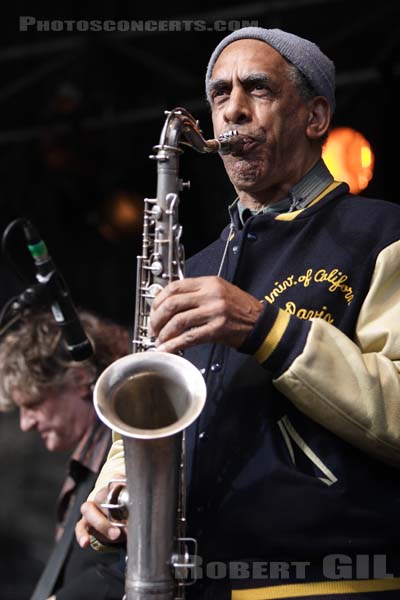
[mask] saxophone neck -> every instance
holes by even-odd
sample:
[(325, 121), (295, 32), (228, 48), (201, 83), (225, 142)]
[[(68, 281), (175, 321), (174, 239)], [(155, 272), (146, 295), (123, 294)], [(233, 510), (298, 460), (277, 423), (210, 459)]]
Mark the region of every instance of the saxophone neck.
[(160, 143), (157, 149), (167, 148), (171, 150), (173, 148), (180, 152), (179, 143), (188, 146), (200, 153), (212, 153), (229, 154), (235, 151), (239, 151), (243, 145), (243, 141), (236, 130), (232, 130), (223, 134), (217, 139), (205, 139), (199, 126), (199, 122), (185, 109), (181, 107), (177, 107), (171, 111), (166, 111), (167, 117), (160, 139)]

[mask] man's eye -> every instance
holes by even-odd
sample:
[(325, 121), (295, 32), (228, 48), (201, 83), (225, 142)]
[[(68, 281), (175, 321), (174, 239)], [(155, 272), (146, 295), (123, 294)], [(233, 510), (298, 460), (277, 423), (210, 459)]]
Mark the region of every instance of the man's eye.
[(258, 91), (262, 91), (266, 90), (266, 85), (263, 83), (255, 83), (252, 87), (253, 90)]
[(35, 401), (33, 401), (28, 404), (26, 404), (25, 403), (24, 408), (28, 410), (33, 410), (37, 408), (40, 404), (41, 401), (39, 400)]
[(212, 95), (212, 102), (216, 105), (218, 105), (224, 102), (227, 98), (229, 94), (230, 93), (226, 90), (224, 89), (220, 89), (215, 91)]
[(224, 89), (219, 89), (214, 91), (213, 95), (214, 99), (215, 97), (219, 97), (224, 95), (228, 92)]

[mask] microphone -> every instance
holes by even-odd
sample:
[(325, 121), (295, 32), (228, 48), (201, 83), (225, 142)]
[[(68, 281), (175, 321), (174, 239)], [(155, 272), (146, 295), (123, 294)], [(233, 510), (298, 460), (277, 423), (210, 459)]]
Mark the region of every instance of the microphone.
[(41, 238), (38, 232), (30, 221), (25, 220), (23, 224), (23, 228), (29, 251), (36, 267), (36, 280), (47, 289), (52, 312), (55, 320), (60, 327), (69, 352), (74, 361), (81, 361), (91, 356), (93, 352), (92, 344), (87, 337), (75, 308), (65, 281), (60, 273), (57, 269), (48, 251), (45, 243)]

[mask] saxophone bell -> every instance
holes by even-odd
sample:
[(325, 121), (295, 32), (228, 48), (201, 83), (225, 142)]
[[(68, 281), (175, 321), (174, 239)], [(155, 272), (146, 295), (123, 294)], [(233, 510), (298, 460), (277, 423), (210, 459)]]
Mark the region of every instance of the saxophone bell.
[(125, 437), (143, 440), (152, 440), (168, 437), (185, 429), (199, 416), (205, 401), (205, 381), (199, 370), (183, 357), (158, 351), (127, 355), (115, 361), (104, 370), (97, 381), (94, 390), (94, 405), (100, 419), (114, 431)]

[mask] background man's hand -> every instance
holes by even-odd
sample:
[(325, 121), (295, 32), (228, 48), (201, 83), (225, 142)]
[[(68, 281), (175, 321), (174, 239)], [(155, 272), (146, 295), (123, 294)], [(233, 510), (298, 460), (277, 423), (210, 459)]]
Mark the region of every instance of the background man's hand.
[[(77, 524), (75, 528), (75, 534), (79, 545), (83, 548), (90, 546), (90, 536), (94, 536), (100, 542), (105, 544), (120, 543), (125, 539), (125, 531), (120, 527), (113, 526), (106, 513), (99, 505), (106, 502), (109, 490), (107, 486), (99, 491), (96, 495), (94, 501), (86, 501), (81, 507), (82, 518)], [(115, 479), (122, 478), (116, 474)]]
[(172, 282), (161, 291), (153, 301), (150, 317), (150, 323), (159, 350), (174, 353), (187, 347), (206, 342), (218, 342), (237, 348), (241, 346), (252, 329), (263, 309), (262, 304), (255, 298), (232, 284), (217, 276), (188, 278)]

